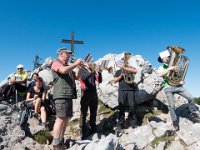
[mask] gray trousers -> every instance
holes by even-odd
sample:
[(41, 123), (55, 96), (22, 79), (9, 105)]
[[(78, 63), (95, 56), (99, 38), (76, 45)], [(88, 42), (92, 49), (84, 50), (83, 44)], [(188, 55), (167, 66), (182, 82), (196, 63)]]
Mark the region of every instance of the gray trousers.
[(177, 121), (177, 116), (175, 112), (176, 109), (174, 101), (174, 94), (178, 94), (182, 96), (188, 100), (188, 106), (190, 113), (195, 113), (196, 109), (197, 111), (197, 107), (194, 103), (194, 101), (192, 95), (182, 86), (169, 86), (171, 87), (167, 87), (164, 89), (169, 105), (170, 106), (168, 106), (172, 120), (173, 121)]

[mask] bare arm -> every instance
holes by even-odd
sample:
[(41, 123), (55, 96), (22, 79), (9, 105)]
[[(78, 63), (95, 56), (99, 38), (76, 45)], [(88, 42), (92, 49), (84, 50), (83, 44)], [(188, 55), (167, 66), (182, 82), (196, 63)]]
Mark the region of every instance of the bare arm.
[(24, 83), (26, 83), (28, 76), (25, 77), (21, 80), (11, 80), (11, 83), (21, 83), (19, 84)]
[(125, 71), (132, 72), (130, 73), (136, 74), (137, 73), (137, 69), (133, 67), (125, 67), (124, 65), (121, 67), (123, 71), (122, 72), (119, 76), (115, 77), (113, 77), (115, 78), (111, 81), (115, 83), (120, 81), (123, 77), (125, 75), (124, 72)]
[(62, 74), (67, 74), (68, 73), (79, 65), (81, 64), (81, 60), (79, 59), (78, 58), (74, 64), (70, 64), (69, 66), (61, 66), (58, 71), (58, 72)]
[(137, 69), (133, 67), (122, 67), (123, 70), (126, 71), (136, 74), (137, 73)]
[(121, 80), (123, 76), (122, 73), (120, 76), (116, 77), (113, 77), (115, 78), (111, 81), (115, 83)]
[(25, 83), (27, 79), (28, 78), (25, 78), (21, 80), (16, 80), (13, 82), (17, 83), (21, 83), (19, 84), (24, 83)]
[(178, 68), (175, 66), (171, 66), (173, 67), (169, 67), (169, 68), (164, 70), (160, 72), (158, 72), (158, 75), (161, 77), (167, 74), (172, 70), (176, 70)]
[(35, 98), (30, 98), (31, 93), (29, 92), (28, 91), (26, 98), (26, 102), (33, 101), (34, 99)]

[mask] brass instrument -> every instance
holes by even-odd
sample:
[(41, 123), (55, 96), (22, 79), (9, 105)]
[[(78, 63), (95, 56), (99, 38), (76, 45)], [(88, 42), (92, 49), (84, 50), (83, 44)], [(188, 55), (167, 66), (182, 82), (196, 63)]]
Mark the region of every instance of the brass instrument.
[(105, 67), (105, 70), (109, 71), (107, 72), (112, 74), (114, 71), (114, 70), (112, 66), (108, 67), (109, 68)]
[[(135, 76), (133, 73), (129, 72), (124, 70), (124, 75), (125, 73), (124, 78), (125, 82), (129, 84), (132, 84), (134, 82)], [(131, 54), (126, 52), (124, 54), (124, 63), (125, 67), (129, 67), (128, 61), (131, 56)]]
[(95, 63), (89, 65), (91, 70), (94, 71), (99, 72), (101, 70), (105, 70), (109, 72), (107, 73), (113, 73), (114, 71), (113, 67), (112, 66), (110, 67), (105, 66), (101, 63), (102, 64), (98, 65)]
[(170, 85), (175, 86), (180, 85), (180, 81), (184, 81), (189, 64), (189, 60), (188, 57), (181, 55), (180, 54), (186, 51), (184, 50), (186, 49), (176, 46), (168, 46), (167, 49), (170, 50), (170, 55), (171, 53), (170, 58), (169, 65), (168, 65), (169, 67), (173, 66), (177, 66), (178, 69), (176, 70), (172, 70), (167, 74), (166, 79)]
[[(86, 64), (87, 66), (87, 62), (81, 59), (81, 65), (85, 66)], [(71, 60), (71, 62), (75, 62), (78, 58), (72, 57)]]
[[(101, 63), (102, 64), (98, 65), (95, 63), (89, 63), (83, 60), (82, 59), (81, 63), (83, 66), (82, 65), (83, 69), (85, 67), (89, 67), (91, 71), (98, 72), (99, 72), (100, 68), (102, 70), (106, 70), (110, 73), (113, 73), (114, 71), (112, 66), (110, 67), (108, 67)], [(76, 58), (74, 58), (74, 57), (70, 59), (74, 62), (78, 59)]]
[(112, 74), (114, 72), (114, 68), (112, 66), (108, 67), (109, 60), (103, 60), (100, 64), (99, 66), (101, 70), (104, 70), (109, 71), (107, 72)]

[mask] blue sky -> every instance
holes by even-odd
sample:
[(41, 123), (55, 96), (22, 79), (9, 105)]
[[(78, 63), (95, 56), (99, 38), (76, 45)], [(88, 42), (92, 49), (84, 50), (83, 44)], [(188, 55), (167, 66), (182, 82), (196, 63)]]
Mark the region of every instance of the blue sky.
[(39, 55), (43, 60), (50, 56), (56, 58), (56, 49), (63, 47), (71, 48), (69, 44), (60, 43), (62, 38), (70, 39), (72, 30), (75, 32), (75, 39), (84, 41), (84, 45), (75, 45), (75, 57), (84, 58), (89, 52), (97, 59), (109, 53), (114, 53), (118, 54), (124, 51), (129, 51), (135, 55), (139, 54), (151, 62), (156, 69), (160, 65), (157, 61), (158, 53), (170, 45), (177, 45), (185, 48), (187, 52), (183, 53), (190, 58), (190, 64), (186, 78), (186, 83), (185, 87), (196, 97), (200, 96), (199, 88), (200, 78), (200, 70), (198, 66), (200, 58), (200, 9), (200, 1), (196, 0), (169, 0), (165, 1), (157, 0), (125, 0), (121, 1), (117, 0), (50, 0), (0, 0), (0, 48), (1, 52), (0, 67), (0, 82), (9, 74), (16, 70), (16, 66), (20, 63), (24, 65), (28, 70), (33, 70), (33, 62), (35, 55)]

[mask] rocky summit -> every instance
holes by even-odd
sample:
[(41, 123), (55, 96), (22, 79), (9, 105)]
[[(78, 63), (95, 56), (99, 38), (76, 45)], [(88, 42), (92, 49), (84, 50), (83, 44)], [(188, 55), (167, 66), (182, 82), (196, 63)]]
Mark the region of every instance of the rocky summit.
[[(200, 149), (200, 123), (192, 123), (187, 106), (187, 100), (178, 95), (174, 95), (175, 99), (176, 111), (178, 115), (180, 130), (175, 131), (172, 124), (167, 105), (168, 105), (164, 92), (162, 89), (162, 79), (157, 75), (157, 71), (148, 60), (139, 55), (133, 55), (129, 64), (137, 68), (138, 72), (135, 76), (134, 80), (137, 87), (134, 98), (137, 104), (136, 112), (139, 119), (138, 124), (135, 128), (131, 128), (128, 117), (126, 120), (124, 128), (118, 129), (116, 125), (117, 120), (118, 92), (118, 84), (113, 84), (112, 79), (117, 66), (115, 66), (115, 61), (121, 58), (123, 54), (108, 54), (97, 60), (96, 63), (100, 63), (104, 60), (108, 60), (109, 62), (107, 67), (113, 67), (114, 72), (110, 73), (105, 69), (102, 73), (103, 77), (103, 82), (98, 85), (98, 92), (99, 100), (97, 120), (97, 133), (88, 136), (86, 140), (80, 140), (79, 126), (80, 106), (80, 83), (76, 81), (78, 98), (73, 100), (73, 116), (68, 125), (65, 134), (65, 149), (74, 150), (156, 150), (196, 150)], [(38, 119), (30, 115), (27, 122), (24, 126), (19, 126), (18, 115), (19, 112), (16, 106), (15, 102), (8, 102), (1, 98), (0, 105), (0, 149), (5, 150), (49, 150), (53, 149), (52, 143), (52, 129), (55, 119), (54, 115), (48, 116), (48, 125), (44, 127), (40, 123)], [(52, 73), (49, 67), (53, 58), (47, 58), (42, 66), (42, 69), (38, 69), (40, 75), (44, 80), (47, 85), (52, 82)], [(6, 79), (0, 83), (1, 87), (6, 83), (7, 79)], [(52, 93), (53, 88), (48, 93)]]

